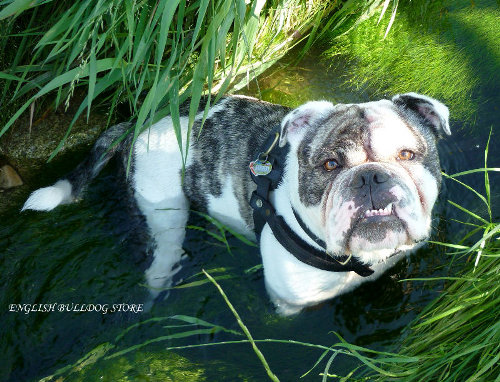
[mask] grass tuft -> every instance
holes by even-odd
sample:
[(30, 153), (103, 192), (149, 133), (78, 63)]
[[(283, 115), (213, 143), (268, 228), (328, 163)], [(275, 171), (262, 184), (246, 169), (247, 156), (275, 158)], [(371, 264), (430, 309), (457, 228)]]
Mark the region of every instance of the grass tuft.
[[(383, 4), (385, 0), (373, 0), (361, 6), (355, 2), (334, 2), (290, 0), (199, 0), (192, 2), (185, 0), (81, 0), (73, 2), (6, 0), (0, 4), (0, 79), (3, 89), (0, 99), (0, 138), (29, 108), (37, 116), (47, 109), (67, 109), (71, 102), (80, 102), (65, 136), (48, 159), (53, 158), (63, 146), (78, 118), (85, 114), (88, 120), (93, 107), (109, 110), (109, 121), (120, 105), (121, 110), (128, 106), (130, 117), (136, 121), (134, 137), (154, 122), (168, 114), (172, 115), (179, 147), (186, 159), (189, 136), (181, 137), (178, 106), (189, 98), (191, 102), (189, 113), (189, 128), (193, 124), (202, 94), (214, 94), (209, 101), (214, 102), (223, 92), (239, 90), (272, 65), (293, 47), (304, 41), (299, 57), (326, 33), (341, 33), (357, 25), (357, 21), (372, 15), (375, 8)], [(83, 100), (74, 97), (75, 93), (83, 94)], [(203, 115), (208, 113), (208, 103)]]
[[(189, 125), (192, 126), (203, 93), (226, 93), (230, 87), (239, 89), (265, 70), (299, 42), (307, 39), (307, 49), (329, 23), (345, 11), (346, 6), (317, 0), (305, 2), (298, 0), (275, 0), (268, 2), (261, 0), (198, 0), (194, 2), (183, 0), (91, 0), (68, 2), (5, 0), (0, 6), (0, 79), (3, 89), (0, 99), (5, 120), (0, 127), (0, 138), (31, 107), (40, 105), (40, 100), (50, 99), (51, 107), (66, 109), (77, 89), (84, 90), (84, 99), (80, 103), (64, 139), (58, 145), (50, 159), (61, 149), (76, 120), (83, 114), (88, 118), (93, 107), (98, 106), (114, 113), (119, 105), (128, 105), (131, 118), (136, 118), (135, 139), (140, 132), (165, 115), (171, 114), (176, 128), (179, 148), (186, 151), (188, 137), (181, 137), (178, 110), (180, 104), (190, 97)], [(11, 46), (20, 46), (14, 52)]]

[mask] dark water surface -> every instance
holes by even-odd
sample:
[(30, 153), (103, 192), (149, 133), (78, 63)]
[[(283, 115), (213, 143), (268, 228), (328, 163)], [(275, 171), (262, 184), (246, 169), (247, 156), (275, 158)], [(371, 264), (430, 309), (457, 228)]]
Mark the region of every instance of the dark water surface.
[[(201, 327), (177, 327), (184, 322), (173, 320), (151, 321), (147, 319), (177, 315), (191, 316), (240, 332), (234, 317), (213, 285), (208, 283), (189, 288), (172, 290), (167, 299), (144, 313), (117, 312), (105, 314), (94, 312), (8, 312), (10, 304), (135, 304), (144, 302), (148, 292), (142, 284), (148, 238), (143, 222), (136, 216), (132, 218), (125, 202), (127, 196), (115, 166), (110, 166), (91, 186), (81, 202), (61, 207), (50, 213), (17, 213), (24, 200), (12, 200), (12, 206), (0, 219), (1, 310), (1, 345), (0, 381), (27, 381), (38, 380), (66, 366), (75, 364), (93, 349), (103, 349), (110, 343), (116, 346), (109, 354), (160, 337)], [(188, 256), (176, 278), (176, 282), (206, 280), (199, 272), (204, 268), (214, 276), (230, 276), (219, 282), (255, 339), (270, 338), (330, 346), (338, 341), (335, 331), (349, 342), (375, 349), (393, 350), (404, 328), (443, 289), (443, 282), (399, 281), (408, 278), (453, 275), (462, 260), (456, 260), (456, 268), (446, 266), (450, 259), (443, 247), (431, 244), (400, 263), (377, 281), (365, 284), (353, 292), (287, 318), (276, 315), (265, 291), (258, 250), (228, 235), (231, 252), (221, 243), (206, 233), (190, 229), (184, 246)], [(70, 374), (68, 380), (179, 381), (187, 380), (230, 381), (237, 380), (260, 381), (268, 377), (249, 344), (223, 345), (165, 352), (165, 347), (244, 339), (229, 333), (219, 332), (214, 334), (201, 333), (190, 337), (165, 339), (108, 360), (100, 358), (97, 350), (82, 364), (89, 364), (98, 359), (94, 365)], [(498, 147), (499, 87), (498, 82), (478, 92), (482, 98), (474, 123), (465, 124), (452, 118), (452, 136), (439, 143), (443, 170), (450, 174), (484, 166), (484, 150), (490, 129), (493, 125), (489, 157), (489, 167), (500, 167), (500, 151)], [(346, 103), (366, 101), (371, 98), (369, 88), (356, 93), (345, 86), (337, 71), (330, 69), (313, 52), (297, 67), (292, 66), (261, 81), (260, 89), (274, 89), (262, 95), (267, 100), (295, 105), (310, 99), (325, 99)], [(435, 209), (433, 241), (457, 242), (469, 229), (453, 220), (471, 221), (466, 215), (446, 202), (451, 200), (486, 217), (486, 211), (474, 194), (452, 181), (446, 179)], [(282, 381), (295, 381), (312, 366), (322, 353), (319, 349), (289, 344), (258, 344), (271, 367)], [(358, 364), (354, 359), (338, 356), (330, 369), (342, 376)], [(499, 217), (499, 174), (491, 174), (493, 216)], [(484, 178), (482, 174), (464, 176), (462, 180), (484, 194)], [(217, 233), (215, 228), (200, 217), (193, 217), (189, 223)], [(60, 163), (62, 174), (81, 158), (64, 158)], [(325, 361), (303, 380), (319, 380)], [(57, 180), (55, 176), (45, 177), (41, 173), (39, 185), (48, 185)], [(132, 329), (116, 342), (116, 338), (129, 327), (140, 322), (146, 323)]]

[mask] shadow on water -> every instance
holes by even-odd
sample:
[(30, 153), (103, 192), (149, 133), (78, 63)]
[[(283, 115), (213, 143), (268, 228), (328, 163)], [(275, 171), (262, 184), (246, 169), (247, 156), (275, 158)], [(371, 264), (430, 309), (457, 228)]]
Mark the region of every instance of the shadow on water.
[[(77, 361), (91, 350), (106, 343), (116, 345), (116, 351), (177, 332), (172, 323), (151, 321), (115, 340), (130, 325), (150, 319), (178, 314), (196, 317), (232, 330), (240, 330), (231, 313), (213, 286), (209, 284), (171, 291), (167, 300), (159, 303), (148, 313), (55, 312), (22, 314), (8, 311), (10, 304), (36, 303), (97, 304), (142, 303), (148, 293), (142, 285), (148, 241), (146, 229), (140, 217), (130, 218), (127, 195), (113, 166), (102, 174), (79, 203), (61, 207), (50, 213), (17, 213), (21, 200), (13, 200), (13, 208), (3, 215), (0, 230), (0, 265), (2, 269), (0, 347), (3, 360), (0, 366), (0, 380), (13, 381), (37, 380)], [(189, 230), (185, 244), (188, 256), (177, 276), (177, 283), (204, 279), (198, 273), (205, 268), (214, 275), (225, 275), (230, 278), (219, 282), (255, 338), (288, 339), (327, 346), (337, 342), (336, 331), (347, 341), (377, 349), (390, 350), (396, 344), (404, 328), (443, 288), (445, 282), (399, 281), (407, 278), (445, 276), (451, 271), (446, 265), (449, 259), (442, 247), (430, 244), (406, 260), (401, 262), (378, 280), (362, 286), (353, 292), (304, 311), (293, 317), (286, 318), (275, 315), (265, 291), (258, 250), (229, 237), (230, 254), (226, 246), (199, 231)], [(98, 380), (104, 375), (107, 380), (187, 380), (228, 381), (237, 380), (260, 381), (268, 377), (248, 344), (228, 345), (167, 352), (165, 347), (239, 339), (244, 338), (221, 332), (161, 341), (109, 360), (90, 358), (82, 365), (96, 363), (73, 373), (66, 379), (77, 381)], [(447, 174), (483, 166), (484, 149), (490, 128), (494, 126), (489, 161), (492, 167), (499, 167), (500, 152), (495, 144), (498, 135), (500, 58), (494, 43), (467, 19), (456, 18), (450, 13), (449, 20), (452, 30), (446, 35), (468, 59), (480, 81), (475, 94), (480, 100), (475, 124), (453, 121), (453, 136), (440, 143), (442, 167)], [(362, 102), (371, 98), (370, 88), (355, 93), (343, 84), (346, 73), (330, 70), (313, 51), (299, 66), (289, 68), (261, 81), (265, 99), (290, 105), (301, 103), (309, 99), (325, 98), (340, 102)], [(434, 241), (456, 241), (466, 231), (452, 219), (466, 220), (465, 216), (447, 203), (448, 198), (475, 211), (482, 210), (474, 196), (453, 182), (445, 181), (436, 209)], [(312, 366), (321, 354), (321, 350), (285, 344), (259, 344), (274, 372), (284, 381), (295, 380)], [(343, 375), (357, 365), (352, 359), (339, 356), (335, 362), (334, 371)], [(492, 177), (494, 214), (498, 218), (499, 192), (495, 187), (499, 179), (496, 173)], [(470, 175), (463, 181), (482, 191), (482, 175)], [(199, 217), (192, 217), (190, 223), (211, 231), (215, 228)], [(498, 16), (498, 8), (483, 7), (480, 1), (476, 7)], [(55, 180), (56, 175), (39, 179), (40, 183), (48, 184)], [(318, 380), (318, 371), (314, 371), (303, 380)]]
[[(457, 144), (460, 148), (462, 158), (459, 162), (460, 167), (454, 167), (449, 173), (461, 172), (465, 169), (484, 167), (484, 150), (489, 133), (492, 132), (488, 162), (490, 167), (498, 167), (500, 156), (497, 144), (500, 131), (500, 31), (498, 27), (500, 20), (500, 6), (498, 2), (480, 0), (475, 2), (473, 7), (467, 6), (464, 2), (452, 1), (448, 16), (450, 29), (441, 34), (443, 38), (456, 45), (462, 56), (466, 58), (474, 75), (478, 79), (478, 83), (472, 94), (473, 102), (477, 103), (473, 123), (467, 123), (462, 126), (458, 126), (459, 135)], [(474, 210), (482, 212), (482, 216), (486, 216), (485, 206), (469, 193), (465, 201), (460, 197), (460, 202)], [(470, 175), (460, 179), (475, 189), (484, 192), (484, 177), (475, 175)], [(498, 219), (500, 212), (500, 195), (497, 189), (492, 198), (493, 217)], [(500, 184), (500, 174), (493, 171), (490, 175), (490, 181), (493, 187)], [(460, 189), (455, 193), (453, 189), (449, 195), (460, 195)]]

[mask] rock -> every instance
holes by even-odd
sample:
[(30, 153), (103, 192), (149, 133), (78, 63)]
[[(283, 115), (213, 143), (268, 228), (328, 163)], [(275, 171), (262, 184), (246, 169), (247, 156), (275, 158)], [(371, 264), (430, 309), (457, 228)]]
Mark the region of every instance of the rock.
[(17, 172), (11, 166), (6, 164), (0, 167), (0, 189), (8, 189), (19, 186), (23, 185), (23, 181)]

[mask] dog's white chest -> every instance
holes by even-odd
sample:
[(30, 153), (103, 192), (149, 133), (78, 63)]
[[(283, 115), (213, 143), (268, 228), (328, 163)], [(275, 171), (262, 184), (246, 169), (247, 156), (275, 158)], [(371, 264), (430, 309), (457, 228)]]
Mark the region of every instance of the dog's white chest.
[(403, 252), (385, 261), (372, 266), (374, 272), (371, 276), (363, 277), (352, 271), (348, 272), (331, 272), (315, 268), (300, 261), (281, 247), (273, 235), (270, 228), (267, 226), (263, 229), (260, 244), (267, 290), (280, 314), (287, 315), (295, 314), (308, 305), (313, 305), (351, 291), (363, 282), (373, 280), (379, 277), (407, 254)]
[(280, 312), (285, 315), (293, 314), (299, 311), (305, 306), (319, 302), (349, 291), (362, 282), (363, 278), (352, 272), (345, 272), (339, 273), (324, 271), (313, 267), (301, 262), (282, 248), (274, 237), (268, 225), (262, 230), (261, 243), (261, 249), (267, 290)]

